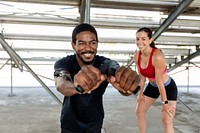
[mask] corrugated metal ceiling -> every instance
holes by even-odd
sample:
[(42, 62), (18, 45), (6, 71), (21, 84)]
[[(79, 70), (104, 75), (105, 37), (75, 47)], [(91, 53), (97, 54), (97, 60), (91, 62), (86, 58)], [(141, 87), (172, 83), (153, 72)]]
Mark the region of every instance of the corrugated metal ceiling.
[[(55, 53), (63, 53), (63, 55), (73, 53), (70, 44), (71, 31), (73, 27), (79, 23), (83, 17), (79, 11), (89, 8), (83, 5), (87, 0), (75, 0), (25, 0), (21, 1), (17, 0), (5, 0), (0, 2), (0, 15), (1, 27), (3, 36), (6, 40), (21, 57), (22, 58), (26, 58), (27, 62), (32, 61), (44, 61), (46, 60), (52, 63), (61, 55)], [(85, 14), (90, 17), (90, 23), (98, 28), (101, 45), (100, 46), (99, 54), (106, 55), (118, 60), (121, 64), (125, 64), (129, 62), (136, 48), (134, 45), (135, 31), (140, 27), (146, 26), (152, 28), (155, 32), (161, 27), (164, 21), (168, 19), (169, 15), (175, 15), (171, 13), (175, 10), (181, 10), (176, 8), (184, 1), (176, 0), (108, 0), (90, 0), (90, 14)], [(161, 34), (156, 41), (159, 48), (162, 48), (167, 58), (168, 63), (170, 66), (182, 61), (182, 59), (192, 57), (194, 58), (193, 62), (200, 64), (198, 60), (200, 39), (200, 19), (199, 15), (200, 11), (200, 0), (194, 0)], [(52, 51), (47, 56), (48, 58), (44, 57), (40, 52), (47, 52)], [(32, 44), (33, 41), (40, 44), (36, 49)], [(30, 58), (23, 57), (24, 52), (28, 54)], [(0, 60), (3, 61), (9, 56), (3, 56)], [(116, 49), (108, 49), (109, 45), (110, 47), (117, 46)], [(4, 49), (0, 47), (0, 53), (4, 53)], [(51, 46), (49, 50), (48, 46), (48, 42), (50, 42)], [(120, 49), (123, 47), (129, 48), (124, 50)], [(194, 53), (196, 57), (189, 56)], [(64, 48), (64, 45), (69, 45), (69, 47)], [(27, 45), (21, 45), (21, 43), (26, 43)], [(118, 59), (119, 55), (123, 58)], [(54, 41), (55, 47), (52, 43)], [(15, 31), (13, 27), (13, 26), (15, 26)], [(51, 54), (53, 52), (56, 54)]]

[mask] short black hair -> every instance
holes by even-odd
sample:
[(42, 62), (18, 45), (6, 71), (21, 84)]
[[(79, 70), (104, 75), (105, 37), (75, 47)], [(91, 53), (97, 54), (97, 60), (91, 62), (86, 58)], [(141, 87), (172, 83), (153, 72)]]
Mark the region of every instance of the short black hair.
[(86, 23), (82, 23), (78, 25), (74, 28), (74, 29), (72, 33), (72, 42), (75, 43), (76, 43), (76, 35), (81, 32), (85, 31), (89, 31), (95, 34), (97, 43), (98, 41), (98, 37), (96, 29), (91, 25)]

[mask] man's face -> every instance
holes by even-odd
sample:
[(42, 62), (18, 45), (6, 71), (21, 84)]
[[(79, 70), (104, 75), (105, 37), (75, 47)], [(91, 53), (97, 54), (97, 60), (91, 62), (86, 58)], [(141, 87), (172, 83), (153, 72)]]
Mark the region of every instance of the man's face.
[(92, 64), (94, 60), (95, 56), (97, 52), (98, 42), (97, 42), (95, 34), (91, 33), (93, 32), (88, 31), (84, 31), (79, 33), (76, 35), (76, 41), (75, 45), (73, 42), (72, 46), (74, 50), (75, 51), (77, 56), (77, 60), (79, 63), (80, 64)]

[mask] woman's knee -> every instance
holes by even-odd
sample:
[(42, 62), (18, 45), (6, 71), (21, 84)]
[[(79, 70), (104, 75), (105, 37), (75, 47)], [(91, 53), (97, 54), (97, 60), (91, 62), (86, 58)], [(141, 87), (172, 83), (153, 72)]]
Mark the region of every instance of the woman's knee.
[(146, 111), (140, 108), (137, 108), (135, 112), (137, 116), (144, 116), (146, 112)]
[(162, 117), (162, 122), (165, 127), (168, 126), (173, 126), (173, 117)]

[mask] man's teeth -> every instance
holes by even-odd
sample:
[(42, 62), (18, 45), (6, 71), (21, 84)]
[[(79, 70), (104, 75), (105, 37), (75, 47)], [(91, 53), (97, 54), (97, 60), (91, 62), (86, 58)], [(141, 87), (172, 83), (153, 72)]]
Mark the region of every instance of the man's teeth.
[(92, 54), (88, 53), (83, 55), (87, 56), (85, 57), (92, 56), (90, 55)]

